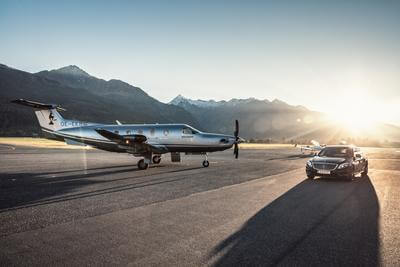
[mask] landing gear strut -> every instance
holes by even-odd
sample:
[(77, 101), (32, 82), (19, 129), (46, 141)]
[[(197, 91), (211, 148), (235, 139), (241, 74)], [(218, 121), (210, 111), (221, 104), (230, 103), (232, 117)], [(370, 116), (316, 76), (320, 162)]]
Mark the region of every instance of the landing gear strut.
[(207, 154), (205, 154), (205, 158), (203, 162), (202, 163), (203, 167), (208, 167), (209, 166), (209, 162), (207, 156)]

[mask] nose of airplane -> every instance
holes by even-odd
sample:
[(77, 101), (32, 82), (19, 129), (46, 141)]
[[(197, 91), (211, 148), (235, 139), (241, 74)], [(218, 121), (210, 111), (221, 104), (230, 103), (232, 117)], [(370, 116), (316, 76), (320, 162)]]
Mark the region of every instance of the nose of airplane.
[(237, 143), (242, 143), (246, 141), (244, 138), (238, 137), (238, 139)]

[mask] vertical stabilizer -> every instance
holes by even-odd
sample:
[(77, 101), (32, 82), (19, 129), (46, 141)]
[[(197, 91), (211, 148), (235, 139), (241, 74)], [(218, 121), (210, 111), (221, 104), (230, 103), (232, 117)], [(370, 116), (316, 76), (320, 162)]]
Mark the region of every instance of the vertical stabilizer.
[(65, 121), (61, 115), (60, 115), (56, 109), (43, 109), (39, 110), (35, 110), (36, 118), (37, 116), (40, 125), (42, 129), (46, 130), (57, 131), (63, 128), (65, 128)]
[(60, 130), (66, 128), (77, 127), (89, 125), (89, 123), (72, 120), (66, 120), (62, 117), (58, 111), (62, 110), (66, 110), (57, 105), (51, 104), (44, 104), (42, 103), (21, 99), (10, 101), (14, 103), (34, 108), (36, 115), (42, 130), (50, 132)]

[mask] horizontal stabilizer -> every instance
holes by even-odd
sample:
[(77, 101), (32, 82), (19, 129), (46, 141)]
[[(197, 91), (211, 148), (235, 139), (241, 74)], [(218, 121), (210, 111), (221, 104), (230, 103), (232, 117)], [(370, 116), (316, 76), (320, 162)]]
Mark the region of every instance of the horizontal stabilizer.
[(59, 111), (66, 111), (66, 109), (62, 108), (58, 105), (54, 104), (46, 104), (32, 101), (21, 99), (17, 99), (10, 102), (14, 103), (31, 107), (38, 109), (55, 109)]

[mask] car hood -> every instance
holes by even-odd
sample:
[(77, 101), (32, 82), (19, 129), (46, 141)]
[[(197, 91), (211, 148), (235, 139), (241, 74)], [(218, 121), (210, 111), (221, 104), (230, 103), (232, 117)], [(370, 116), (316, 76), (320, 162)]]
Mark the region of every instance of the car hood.
[(314, 163), (335, 163), (337, 164), (342, 163), (346, 161), (346, 158), (341, 158), (325, 157), (319, 157), (317, 156), (312, 159), (313, 164)]

